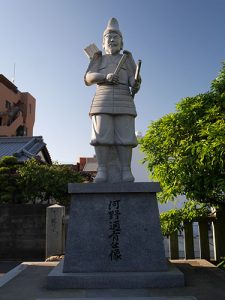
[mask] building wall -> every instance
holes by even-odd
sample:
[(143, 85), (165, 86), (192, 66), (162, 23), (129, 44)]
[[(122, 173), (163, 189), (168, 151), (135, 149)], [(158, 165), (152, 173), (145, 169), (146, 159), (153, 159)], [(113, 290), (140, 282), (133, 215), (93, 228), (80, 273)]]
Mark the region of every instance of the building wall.
[(18, 102), (19, 98), (19, 94), (14, 92), (3, 84), (4, 83), (0, 82), (0, 111), (6, 111), (5, 105), (5, 101), (7, 100), (9, 101), (13, 104), (17, 102)]
[(33, 96), (26, 92), (20, 92), (14, 84), (1, 74), (0, 75), (0, 136), (19, 136), (17, 135), (32, 136), (33, 134), (33, 129), (35, 118), (35, 104), (36, 100)]
[(23, 113), (24, 123), (27, 129), (27, 136), (33, 136), (33, 128), (35, 120), (35, 109), (36, 101), (34, 97), (30, 94), (26, 92), (27, 93), (21, 93), (21, 97), (23, 104)]
[(46, 205), (17, 204), (2, 204), (0, 207), (0, 259), (36, 260), (45, 258), (46, 221)]

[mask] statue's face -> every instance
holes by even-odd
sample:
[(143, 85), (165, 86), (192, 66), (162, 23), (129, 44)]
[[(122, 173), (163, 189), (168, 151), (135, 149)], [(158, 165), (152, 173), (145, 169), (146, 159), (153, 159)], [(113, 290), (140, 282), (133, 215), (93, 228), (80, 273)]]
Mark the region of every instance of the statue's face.
[(115, 32), (110, 32), (104, 36), (103, 46), (105, 50), (106, 54), (114, 54), (119, 53), (122, 48), (122, 39), (120, 35)]

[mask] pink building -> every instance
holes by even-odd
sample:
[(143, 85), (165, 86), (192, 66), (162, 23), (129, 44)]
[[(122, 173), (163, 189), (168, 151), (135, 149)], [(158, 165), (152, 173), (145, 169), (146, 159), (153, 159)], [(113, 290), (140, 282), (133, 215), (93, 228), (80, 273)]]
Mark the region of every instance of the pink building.
[(33, 129), (35, 118), (35, 104), (36, 100), (32, 95), (27, 92), (20, 92), (16, 86), (4, 76), (5, 75), (0, 74), (0, 136), (4, 137), (17, 136), (33, 136)]

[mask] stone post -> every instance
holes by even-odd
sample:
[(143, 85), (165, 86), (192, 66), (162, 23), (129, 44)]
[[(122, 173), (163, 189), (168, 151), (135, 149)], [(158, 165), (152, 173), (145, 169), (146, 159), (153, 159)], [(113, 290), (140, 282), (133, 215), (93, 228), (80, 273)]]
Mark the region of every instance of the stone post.
[(57, 204), (47, 207), (46, 218), (46, 257), (63, 254), (65, 249), (65, 228), (63, 223), (63, 219), (65, 216), (65, 207)]

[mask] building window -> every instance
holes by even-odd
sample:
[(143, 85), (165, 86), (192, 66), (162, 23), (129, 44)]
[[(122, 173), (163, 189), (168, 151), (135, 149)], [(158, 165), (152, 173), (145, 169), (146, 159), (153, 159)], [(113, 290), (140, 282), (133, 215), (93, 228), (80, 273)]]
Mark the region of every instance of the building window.
[(11, 108), (11, 103), (7, 100), (6, 99), (5, 106), (8, 110), (9, 109)]
[(30, 103), (29, 105), (29, 109), (30, 115), (32, 111), (32, 107)]
[(2, 126), (2, 118), (0, 118), (0, 126)]
[(17, 128), (16, 132), (16, 136), (27, 136), (27, 130), (25, 126), (21, 125)]

